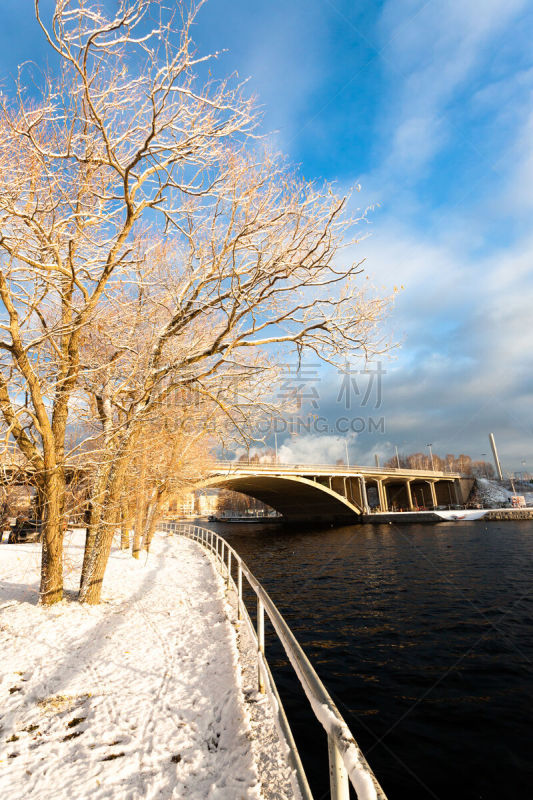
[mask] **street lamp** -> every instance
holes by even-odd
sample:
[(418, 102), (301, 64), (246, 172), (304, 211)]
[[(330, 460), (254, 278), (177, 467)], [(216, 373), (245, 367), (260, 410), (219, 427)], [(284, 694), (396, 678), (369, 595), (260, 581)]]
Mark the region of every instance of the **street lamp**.
[(427, 446), (429, 449), (430, 458), (431, 464), (431, 470), (434, 471), (434, 464), (432, 450), (432, 443), (428, 443)]
[(349, 459), (348, 448), (347, 439), (345, 439), (345, 443), (346, 459), (346, 466), (348, 467), (350, 466)]
[(398, 469), (400, 468), (400, 462), (398, 450), (398, 446), (396, 445), (395, 444), (395, 449), (397, 465)]

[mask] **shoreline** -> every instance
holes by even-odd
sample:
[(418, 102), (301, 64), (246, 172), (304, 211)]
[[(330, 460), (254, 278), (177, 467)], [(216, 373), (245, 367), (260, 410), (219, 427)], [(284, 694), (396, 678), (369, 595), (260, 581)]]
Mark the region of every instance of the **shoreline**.
[(444, 522), (452, 522), (461, 523), (478, 520), (491, 521), (516, 521), (533, 520), (533, 508), (503, 508), (499, 509), (488, 509), (481, 515), (469, 518), (461, 518), (463, 513), (469, 513), (458, 510), (447, 518), (433, 511), (393, 512), (380, 512), (362, 516), (361, 522), (371, 524), (385, 524), (389, 523), (402, 524), (425, 523), (436, 524)]

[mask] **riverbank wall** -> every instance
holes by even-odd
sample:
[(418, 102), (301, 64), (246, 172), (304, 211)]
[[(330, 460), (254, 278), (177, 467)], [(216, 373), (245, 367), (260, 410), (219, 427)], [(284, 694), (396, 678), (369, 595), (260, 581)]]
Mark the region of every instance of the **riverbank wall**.
[(533, 519), (533, 508), (512, 508), (508, 509), (491, 509), (483, 519), (487, 520), (500, 521), (525, 520), (529, 520)]
[[(441, 523), (447, 521), (437, 514), (431, 511), (421, 511), (419, 512), (400, 512), (376, 513), (365, 515), (361, 517), (361, 522), (378, 525), (381, 524), (401, 524), (426, 523), (430, 524)], [(502, 508), (500, 509), (489, 509), (479, 518), (485, 521), (502, 521), (533, 520), (533, 508)], [(460, 522), (468, 522), (468, 519), (461, 519), (461, 511), (458, 509), (456, 518), (450, 517), (449, 521)]]

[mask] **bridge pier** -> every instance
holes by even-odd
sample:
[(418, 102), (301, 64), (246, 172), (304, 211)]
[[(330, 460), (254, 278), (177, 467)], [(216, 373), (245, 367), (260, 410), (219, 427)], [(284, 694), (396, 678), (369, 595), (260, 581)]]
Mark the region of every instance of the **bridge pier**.
[(388, 501), (386, 489), (383, 478), (377, 478), (376, 481), (378, 488), (378, 494), (380, 505), (380, 512), (388, 512)]
[(437, 499), (437, 497), (435, 487), (435, 481), (433, 480), (428, 480), (427, 483), (429, 484), (430, 488), (431, 497), (433, 508), (436, 508), (438, 504)]
[(413, 501), (411, 490), (411, 479), (406, 479), (406, 491), (408, 499), (409, 508), (410, 512), (414, 510), (414, 506)]
[(370, 508), (367, 495), (366, 488), (366, 482), (364, 477), (361, 477), (358, 479), (360, 488), (361, 503), (363, 510), (365, 514), (370, 514)]

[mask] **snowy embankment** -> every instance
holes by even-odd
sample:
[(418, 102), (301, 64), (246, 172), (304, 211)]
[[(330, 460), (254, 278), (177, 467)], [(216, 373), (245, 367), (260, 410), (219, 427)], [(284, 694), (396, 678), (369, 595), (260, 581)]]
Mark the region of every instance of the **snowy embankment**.
[[(106, 574), (103, 605), (90, 607), (67, 600), (48, 609), (37, 605), (39, 547), (32, 544), (0, 545), (0, 645), (1, 651), (0, 796), (15, 800), (32, 797), (40, 800), (181, 798), (189, 800), (235, 800), (276, 796), (261, 788), (257, 766), (259, 762), (241, 681), (235, 632), (228, 618), (223, 586), (212, 565), (195, 544), (179, 537), (155, 537), (150, 555), (137, 562), (129, 554), (114, 551)], [(82, 552), (82, 537), (73, 533), (67, 551), (67, 586), (73, 594)]]
[(523, 495), (527, 504), (533, 504), (533, 491), (523, 491), (519, 489), (515, 492), (506, 488), (497, 481), (485, 478), (478, 477), (476, 480), (476, 493), (483, 505), (489, 505), (498, 504), (505, 505), (509, 503), (510, 499), (514, 494)]

